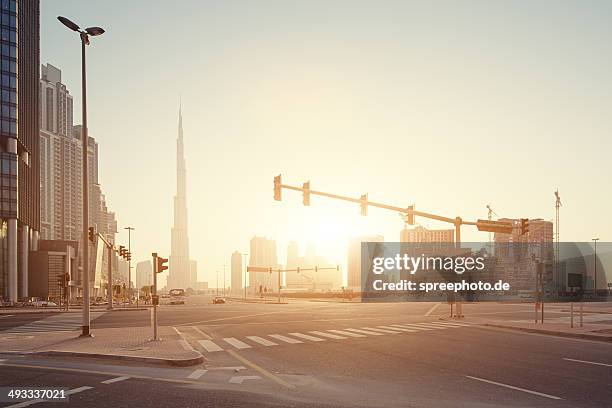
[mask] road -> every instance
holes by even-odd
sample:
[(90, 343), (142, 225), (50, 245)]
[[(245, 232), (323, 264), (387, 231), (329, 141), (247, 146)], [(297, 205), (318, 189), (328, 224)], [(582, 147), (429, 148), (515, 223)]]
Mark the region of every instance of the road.
[[(91, 387), (71, 396), (70, 402), (61, 406), (198, 406), (288, 406), (509, 407), (612, 407), (612, 391), (609, 385), (612, 374), (612, 344), (516, 332), (439, 320), (448, 313), (448, 305), (428, 303), (371, 304), (297, 301), (279, 305), (234, 303), (211, 305), (208, 298), (195, 296), (184, 306), (160, 307), (160, 324), (175, 327), (190, 344), (205, 355), (207, 361), (202, 367), (166, 368), (111, 364), (104, 365), (95, 361), (74, 361), (4, 356), (0, 372), (0, 386), (22, 386), (31, 385), (62, 386), (72, 389)], [(103, 327), (148, 326), (148, 311), (102, 313), (92, 323), (93, 330)], [(490, 304), (466, 305), (465, 313), (502, 316), (509, 319), (530, 318), (534, 306)], [(5, 332), (15, 331), (18, 320), (0, 319)], [(550, 318), (564, 315), (562, 306), (550, 308)], [(101, 383), (112, 378), (122, 378), (109, 384)]]

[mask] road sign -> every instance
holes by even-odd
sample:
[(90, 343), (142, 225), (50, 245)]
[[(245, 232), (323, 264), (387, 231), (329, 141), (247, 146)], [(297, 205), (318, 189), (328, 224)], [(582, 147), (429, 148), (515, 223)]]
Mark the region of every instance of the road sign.
[(159, 305), (159, 295), (152, 295), (152, 304), (155, 305)]

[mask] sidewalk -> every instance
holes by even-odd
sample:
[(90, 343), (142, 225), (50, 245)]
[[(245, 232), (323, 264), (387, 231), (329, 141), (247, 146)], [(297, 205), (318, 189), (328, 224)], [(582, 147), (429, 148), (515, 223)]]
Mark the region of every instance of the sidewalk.
[(570, 327), (570, 323), (548, 322), (544, 321), (544, 324), (525, 321), (518, 321), (498, 320), (487, 318), (470, 318), (469, 316), (464, 319), (458, 320), (447, 318), (443, 319), (450, 322), (454, 321), (470, 323), (485, 326), (526, 332), (563, 337), (584, 339), (608, 342), (612, 342), (612, 324), (606, 323), (584, 323), (581, 328), (577, 317), (574, 322), (574, 328)]
[(7, 352), (13, 354), (30, 354), (48, 356), (101, 358), (106, 360), (125, 361), (176, 366), (187, 366), (199, 364), (204, 361), (203, 355), (191, 347), (171, 326), (159, 327), (159, 336), (162, 341), (152, 341), (152, 328), (146, 327), (112, 328), (98, 329), (92, 328), (93, 338), (79, 338), (79, 331), (23, 334), (0, 334), (0, 353)]

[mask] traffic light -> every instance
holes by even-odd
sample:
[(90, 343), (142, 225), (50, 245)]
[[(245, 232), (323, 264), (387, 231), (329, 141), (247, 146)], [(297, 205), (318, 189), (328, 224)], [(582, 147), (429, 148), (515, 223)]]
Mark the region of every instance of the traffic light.
[(123, 257), (125, 253), (125, 247), (121, 245), (119, 246), (119, 250), (118, 252), (119, 256)]
[(95, 234), (96, 236), (95, 228), (93, 227), (89, 227), (88, 230), (89, 239), (92, 243), (95, 242)]
[(361, 195), (360, 199), (361, 213), (362, 216), (367, 216), (368, 212), (368, 194), (363, 194), (365, 195)]
[(126, 252), (126, 258), (124, 258), (128, 261), (131, 261), (131, 252)]
[(529, 219), (523, 218), (520, 219), (521, 229), (521, 235), (523, 235), (529, 232)]
[(274, 177), (274, 200), (278, 201), (282, 201), (281, 188), (281, 175), (279, 174), (279, 175)]
[(156, 260), (157, 264), (156, 271), (158, 273), (160, 273), (168, 269), (168, 267), (169, 266), (165, 265), (168, 261), (168, 259), (167, 258), (157, 257)]
[(409, 225), (414, 225), (415, 221), (414, 220), (414, 205), (412, 205), (407, 207), (406, 222)]
[(310, 206), (310, 181), (303, 183), (303, 205), (306, 206)]

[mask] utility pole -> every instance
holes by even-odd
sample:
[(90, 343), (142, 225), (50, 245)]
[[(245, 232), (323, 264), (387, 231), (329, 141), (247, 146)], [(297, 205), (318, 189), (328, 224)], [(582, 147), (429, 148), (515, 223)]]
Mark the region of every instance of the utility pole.
[[(128, 260), (128, 293), (130, 304), (132, 304), (132, 296), (131, 283), (132, 285), (131, 276), (131, 256)], [(123, 229), (128, 230), (128, 251), (131, 255), (131, 232), (132, 231), (136, 229), (130, 226), (128, 226)]]

